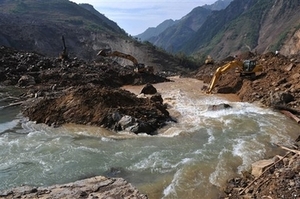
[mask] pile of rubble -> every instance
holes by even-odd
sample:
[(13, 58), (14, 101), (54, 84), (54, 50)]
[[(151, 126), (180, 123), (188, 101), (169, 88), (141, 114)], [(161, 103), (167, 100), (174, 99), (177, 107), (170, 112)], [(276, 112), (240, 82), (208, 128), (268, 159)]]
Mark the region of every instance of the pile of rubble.
[[(286, 57), (282, 55), (271, 53), (260, 55), (255, 55), (251, 53), (246, 53), (240, 56), (244, 59), (255, 59), (263, 68), (263, 72), (257, 76), (255, 80), (240, 77), (236, 75), (234, 69), (222, 74), (214, 91), (216, 93), (234, 93), (238, 95), (241, 101), (255, 103), (280, 111), (293, 119), (298, 123), (300, 123), (300, 66), (300, 57), (296, 56)], [(258, 198), (274, 199), (277, 198), (300, 198), (300, 148), (297, 143), (300, 139), (295, 139), (295, 146), (281, 147), (288, 151), (284, 157), (277, 156), (270, 160), (262, 160), (252, 164), (252, 171), (244, 171), (243, 175), (230, 179), (224, 189), (224, 196), (220, 198), (233, 199)], [(233, 57), (216, 64), (202, 66), (195, 77), (204, 80), (208, 85), (217, 68), (234, 59)]]
[[(146, 133), (152, 135), (169, 121), (174, 121), (170, 116), (166, 106), (163, 103), (162, 97), (155, 92), (151, 93), (151, 97), (139, 98), (135, 95), (119, 88), (124, 85), (131, 85), (148, 84), (169, 81), (167, 78), (150, 73), (144, 73), (134, 72), (133, 68), (120, 66), (119, 64), (110, 60), (102, 58), (97, 59), (93, 62), (87, 63), (76, 58), (70, 59), (49, 58), (36, 53), (21, 52), (5, 47), (0, 47), (0, 85), (12, 86), (16, 86), (24, 88), (24, 94), (20, 97), (19, 101), (23, 102), (24, 111), (23, 112), (30, 120), (54, 126), (56, 126), (66, 123), (86, 124), (100, 126), (116, 131), (127, 130), (134, 133)], [(147, 87), (151, 90), (151, 86)], [(19, 104), (15, 102), (11, 104)]]

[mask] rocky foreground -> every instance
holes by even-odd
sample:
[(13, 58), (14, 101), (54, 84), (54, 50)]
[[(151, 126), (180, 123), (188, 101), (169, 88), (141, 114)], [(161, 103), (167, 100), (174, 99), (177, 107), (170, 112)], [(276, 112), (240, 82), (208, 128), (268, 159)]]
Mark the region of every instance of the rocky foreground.
[(101, 199), (147, 199), (148, 197), (140, 192), (130, 184), (123, 179), (119, 178), (108, 178), (100, 176), (95, 177), (70, 183), (61, 185), (55, 185), (47, 187), (34, 187), (24, 186), (19, 188), (15, 188), (0, 192), (0, 198), (14, 199), (17, 198), (23, 199), (28, 198), (40, 198), (44, 199), (48, 198), (57, 199), (63, 198), (68, 199), (80, 198)]
[[(170, 80), (159, 75), (146, 73), (136, 73), (132, 67), (123, 67), (111, 60), (97, 59), (90, 64), (75, 58), (69, 59), (48, 58), (36, 53), (21, 52), (5, 47), (0, 47), (0, 85), (7, 86), (16, 86), (24, 89), (24, 93), (17, 98), (7, 98), (11, 101), (9, 106), (22, 105), (24, 115), (31, 120), (50, 125), (54, 127), (69, 122), (81, 124), (86, 124), (104, 127), (116, 132), (126, 130), (136, 133), (147, 133), (152, 135), (168, 121), (176, 122), (170, 117), (167, 106), (163, 104), (162, 98), (151, 84)], [(251, 53), (246, 55), (245, 59), (254, 58), (263, 66), (264, 72), (255, 80), (237, 78), (233, 70), (222, 76), (214, 92), (219, 93), (236, 93), (243, 102), (256, 102), (263, 106), (269, 107), (292, 116), (295, 121), (300, 123), (297, 119), (300, 115), (300, 59), (296, 57), (289, 58), (271, 53), (255, 56)], [(223, 188), (224, 194), (221, 198), (300, 198), (300, 156), (299, 148), (296, 137), (294, 146), (281, 146), (288, 154), (283, 157), (276, 157), (266, 163), (254, 165), (252, 171), (245, 171), (243, 175), (229, 180), (227, 186)], [(62, 198), (147, 198), (122, 179), (113, 179), (101, 177), (97, 177), (65, 185), (57, 185), (42, 188), (22, 187), (0, 192), (0, 198)], [(217, 64), (201, 67), (194, 77), (209, 82), (214, 71), (226, 62)], [(146, 85), (142, 91), (139, 97), (119, 88), (124, 85)], [(115, 189), (118, 185), (121, 189)]]

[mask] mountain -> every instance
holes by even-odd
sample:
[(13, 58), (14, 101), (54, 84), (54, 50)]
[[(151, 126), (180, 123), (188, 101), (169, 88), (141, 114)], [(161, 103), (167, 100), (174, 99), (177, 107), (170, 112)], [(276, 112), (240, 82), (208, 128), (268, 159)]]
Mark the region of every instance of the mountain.
[(233, 0), (219, 0), (214, 3), (210, 5), (207, 5), (207, 4), (203, 6), (204, 8), (212, 10), (221, 10), (226, 8)]
[[(152, 35), (148, 34), (148, 39), (145, 39), (155, 45), (160, 47), (172, 53), (178, 53), (189, 39), (189, 38), (193, 36), (206, 20), (207, 17), (211, 14), (213, 10), (220, 10), (226, 8), (232, 0), (217, 0), (214, 4), (201, 6), (195, 8), (189, 13), (185, 16), (180, 19), (177, 23), (172, 26), (168, 27), (162, 32), (158, 35)], [(141, 36), (145, 35), (142, 32)]]
[(208, 15), (209, 16), (211, 12), (212, 11), (201, 7), (196, 7), (187, 15), (180, 20), (177, 24), (172, 26), (168, 28), (156, 37), (152, 37), (147, 40), (151, 42), (151, 43), (164, 49), (171, 53), (178, 52), (178, 49), (181, 49), (183, 46), (188, 40), (201, 26), (205, 21)]
[[(196, 12), (195, 9), (200, 9), (200, 7), (205, 8), (204, 10), (220, 10), (226, 8), (232, 0), (219, 0), (214, 3), (210, 5), (205, 4), (205, 5), (194, 9), (186, 16), (179, 20), (175, 20), (175, 21), (171, 19), (166, 20), (160, 24), (156, 27), (153, 27), (149, 28), (144, 32), (135, 36), (143, 41), (147, 40), (157, 44), (159, 46), (164, 47), (169, 45), (167, 44), (160, 44), (160, 42), (159, 41), (155, 42), (156, 40), (164, 40), (163, 38), (161, 39), (158, 36), (164, 31), (170, 27), (174, 25), (182, 26), (178, 28), (181, 29), (183, 25), (184, 27), (182, 20), (186, 20), (185, 18), (194, 16), (191, 16), (193, 12)], [(204, 15), (201, 17), (205, 17), (202, 20), (205, 20), (206, 16), (205, 15), (205, 13), (201, 13), (198, 15)], [(198, 19), (194, 19), (194, 24), (197, 24), (197, 20)], [(168, 31), (175, 31), (173, 30), (177, 29), (176, 27), (171, 30)], [(168, 33), (164, 33), (164, 35), (169, 35)], [(180, 21), (182, 25), (178, 25)], [(196, 16), (196, 18), (199, 18), (199, 16)], [(199, 23), (201, 25), (201, 19)], [(158, 37), (157, 39), (153, 37)], [(194, 14), (197, 15), (197, 13)], [(180, 30), (178, 31), (181, 32)]]
[(80, 6), (91, 12), (92, 14), (96, 15), (100, 19), (111, 27), (116, 31), (118, 32), (122, 32), (122, 30), (125, 34), (125, 31), (120, 28), (117, 24), (116, 22), (112, 21), (106, 17), (102, 14), (97, 11), (92, 5), (85, 3), (81, 3), (83, 4), (77, 4)]
[(251, 51), (259, 53), (264, 53), (271, 51), (279, 50), (283, 54), (287, 55), (292, 53), (294, 54), (300, 52), (299, 44), (300, 34), (299, 30), (300, 18), (300, 0), (295, 0), (289, 1), (279, 0), (275, 1), (271, 0), (234, 0), (226, 9), (215, 12), (207, 18), (205, 22), (197, 32), (185, 44), (181, 50), (189, 54), (201, 54), (204, 56), (209, 54), (216, 59), (225, 58), (226, 56), (233, 55), (246, 51)]
[(143, 41), (147, 40), (152, 37), (157, 36), (169, 27), (173, 26), (174, 25), (179, 21), (177, 20), (168, 19), (163, 22), (156, 27), (151, 27), (147, 29), (147, 30), (142, 33), (135, 36)]
[[(67, 0), (51, 0), (47, 1), (41, 0), (0, 0), (0, 44), (20, 50), (33, 51), (52, 57), (57, 57), (63, 50), (62, 36), (64, 36), (66, 47), (70, 57), (76, 57), (86, 60), (95, 60), (98, 51), (102, 49), (110, 48), (114, 51), (119, 51), (133, 56), (141, 63), (154, 66), (158, 70), (174, 71), (181, 70), (187, 70), (182, 67), (182, 60), (165, 52), (161, 51), (154, 46), (148, 43), (142, 43), (131, 37), (114, 22), (105, 17), (103, 14), (97, 12), (91, 5), (85, 4), (77, 4)], [(122, 64), (133, 64), (125, 59), (117, 60)], [(188, 67), (195, 67), (195, 65), (185, 64)]]

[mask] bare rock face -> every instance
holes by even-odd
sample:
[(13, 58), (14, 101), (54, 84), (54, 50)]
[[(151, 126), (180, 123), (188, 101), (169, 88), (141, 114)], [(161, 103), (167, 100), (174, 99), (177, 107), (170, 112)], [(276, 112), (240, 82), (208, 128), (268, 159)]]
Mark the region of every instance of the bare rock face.
[(9, 199), (18, 198), (22, 199), (27, 198), (51, 198), (53, 199), (58, 198), (73, 199), (82, 198), (115, 199), (119, 198), (126, 199), (147, 199), (148, 197), (140, 192), (134, 187), (123, 179), (119, 178), (108, 178), (101, 176), (98, 176), (78, 181), (71, 183), (60, 185), (55, 185), (47, 187), (34, 187), (24, 186), (11, 189), (0, 192), (0, 198), (5, 198)]

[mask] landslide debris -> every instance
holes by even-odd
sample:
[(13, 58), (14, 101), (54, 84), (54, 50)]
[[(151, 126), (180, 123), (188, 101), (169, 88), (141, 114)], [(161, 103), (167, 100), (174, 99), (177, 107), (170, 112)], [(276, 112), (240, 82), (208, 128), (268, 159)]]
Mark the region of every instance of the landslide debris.
[[(289, 113), (288, 116), (292, 116), (300, 124), (300, 113), (299, 109), (300, 103), (300, 57), (296, 55), (288, 57), (270, 52), (262, 55), (258, 55), (248, 52), (240, 55), (241, 59), (252, 59), (257, 60), (257, 63), (263, 66), (263, 73), (258, 76), (255, 80), (240, 77), (236, 75), (234, 69), (222, 74), (213, 93), (236, 93), (242, 101), (247, 102), (257, 102), (261, 105), (273, 108), (284, 113)], [(295, 145), (291, 147), (294, 151), (288, 151), (284, 157), (274, 157), (274, 164), (266, 168), (265, 172), (260, 176), (255, 176), (249, 171), (245, 171), (240, 175), (228, 180), (227, 184), (224, 188), (224, 196), (219, 197), (225, 199), (267, 198), (269, 199), (282, 198), (300, 198), (300, 148), (297, 143), (300, 139), (295, 139)], [(202, 79), (205, 83), (209, 84), (212, 77), (217, 68), (234, 59), (233, 57), (229, 57), (221, 62), (209, 65), (205, 65), (200, 68), (194, 76), (198, 79)]]
[[(240, 56), (243, 60), (248, 59), (252, 59), (257, 60), (257, 64), (263, 65), (263, 73), (259, 74), (254, 81), (248, 78), (240, 77), (236, 75), (234, 69), (222, 74), (214, 90), (215, 93), (236, 93), (243, 102), (258, 102), (262, 105), (269, 107), (280, 104), (283, 104), (291, 108), (298, 108), (300, 105), (300, 56), (295, 56), (287, 57), (280, 54), (276, 55), (272, 52), (261, 55), (256, 55), (249, 52), (248, 53), (244, 53)], [(209, 65), (202, 66), (197, 72), (194, 77), (202, 80), (209, 85), (211, 79), (217, 68), (234, 59), (233, 57), (229, 57), (220, 62)]]
[(130, 66), (123, 67), (110, 59), (99, 58), (90, 63), (80, 60), (76, 58), (64, 60), (56, 58), (49, 58), (37, 53), (30, 52), (22, 52), (2, 46), (0, 50), (0, 85), (23, 87), (26, 91), (20, 98), (24, 103), (23, 113), (31, 120), (40, 123), (56, 126), (66, 123), (86, 124), (100, 126), (116, 131), (123, 130), (127, 130), (136, 133), (140, 133), (155, 134), (156, 130), (164, 125), (168, 121), (172, 120), (169, 115), (167, 108), (163, 103), (159, 94), (153, 94), (157, 97), (145, 98), (140, 98), (129, 92), (118, 88), (124, 85), (135, 85), (152, 84), (161, 82), (170, 81), (166, 78), (155, 74), (134, 72), (134, 68)]

